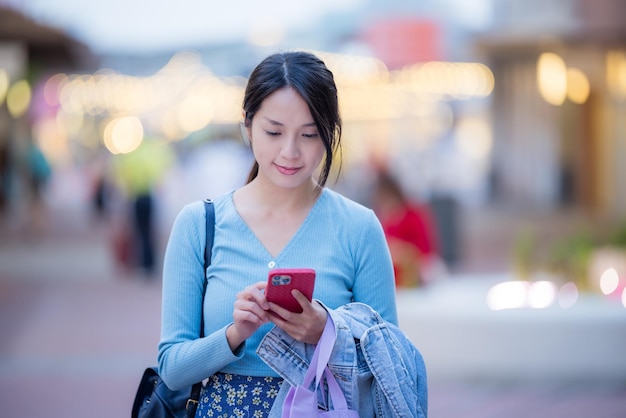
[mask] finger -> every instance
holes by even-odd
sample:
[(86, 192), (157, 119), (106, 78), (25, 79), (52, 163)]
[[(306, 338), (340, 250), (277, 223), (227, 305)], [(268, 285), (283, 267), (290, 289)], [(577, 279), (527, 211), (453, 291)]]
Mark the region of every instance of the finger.
[(303, 314), (297, 314), (287, 311), (286, 315), (288, 315), (294, 320), (289, 320), (282, 318), (277, 314), (273, 315), (269, 315), (270, 321), (280, 328), (293, 338), (298, 341), (312, 344), (317, 342), (319, 338), (311, 335), (310, 334), (309, 326), (306, 326), (306, 321), (302, 322), (297, 319), (302, 318)]
[(238, 311), (243, 312), (249, 312), (253, 314), (263, 320), (267, 320), (267, 310), (261, 306), (253, 299), (237, 299), (234, 304), (234, 309), (236, 313)]
[(310, 307), (311, 309), (311, 302), (302, 292), (297, 289), (292, 289), (291, 294), (298, 302), (304, 311), (309, 309)]
[(253, 326), (253, 330), (250, 331), (250, 334), (264, 324), (270, 322), (270, 315), (266, 311), (260, 310), (255, 312), (248, 310), (235, 310), (233, 313), (233, 320), (237, 327), (243, 327), (243, 329), (249, 329)]
[[(273, 312), (274, 311), (269, 311), (269, 320), (275, 325), (280, 328), (284, 331), (289, 335), (299, 341), (303, 339), (304, 333), (303, 335), (304, 328), (297, 323), (296, 322), (292, 322), (278, 314)], [(294, 314), (290, 312), (283, 309), (285, 315), (298, 316), (298, 314)]]
[(251, 285), (253, 286), (259, 290), (263, 291), (266, 287), (267, 286), (267, 282), (265, 281), (261, 281)]
[(251, 301), (261, 306), (261, 308), (265, 310), (269, 309), (269, 306), (267, 300), (263, 291), (267, 283), (259, 282), (252, 285), (245, 288), (245, 289), (238, 293), (237, 300), (242, 300)]
[(254, 292), (255, 299), (260, 306), (265, 310), (269, 310), (269, 304), (266, 298), (265, 293), (264, 291), (267, 285), (267, 282), (263, 281), (262, 282), (258, 282), (253, 285), (253, 286), (256, 290), (255, 294)]
[(294, 313), (293, 313), (279, 305), (272, 302), (268, 302), (269, 308), (269, 312), (271, 312), (279, 316), (283, 321), (287, 321), (289, 322), (293, 319)]
[[(240, 322), (247, 322), (258, 326), (262, 325), (265, 321), (263, 317), (256, 313), (248, 310), (236, 310), (233, 314), (233, 318), (235, 323)], [(265, 316), (265, 313), (261, 314)]]

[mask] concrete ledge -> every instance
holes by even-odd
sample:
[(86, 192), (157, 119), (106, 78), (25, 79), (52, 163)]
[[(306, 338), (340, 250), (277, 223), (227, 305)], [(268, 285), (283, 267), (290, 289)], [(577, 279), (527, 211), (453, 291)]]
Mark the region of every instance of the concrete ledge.
[(583, 382), (608, 381), (626, 384), (626, 309), (618, 301), (608, 300), (600, 295), (581, 294), (575, 306), (566, 309), (557, 306), (541, 309), (528, 308), (494, 311), (489, 309), (486, 302), (487, 292), (494, 284), (511, 279), (506, 275), (454, 277), (423, 289), (398, 290), (398, 305), (400, 325), (420, 350), (425, 358), (430, 380), (478, 380)]

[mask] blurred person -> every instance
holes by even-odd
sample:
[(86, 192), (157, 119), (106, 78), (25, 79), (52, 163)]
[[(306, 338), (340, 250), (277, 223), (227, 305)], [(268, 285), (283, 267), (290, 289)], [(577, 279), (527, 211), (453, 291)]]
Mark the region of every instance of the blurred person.
[(47, 158), (38, 146), (32, 141), (28, 144), (27, 155), (27, 163), (30, 189), (32, 196), (32, 205), (33, 213), (35, 217), (34, 222), (40, 225), (43, 221), (43, 190), (51, 176), (52, 170)]
[(10, 189), (11, 169), (11, 164), (9, 140), (5, 130), (0, 129), (0, 216), (5, 215), (8, 209)]
[(92, 205), (94, 213), (97, 219), (106, 219), (109, 215), (109, 211), (111, 188), (112, 187), (108, 178), (105, 173), (98, 173), (93, 180), (92, 199)]
[[(119, 155), (113, 155), (107, 150), (89, 162), (87, 172), (88, 183), (86, 192), (89, 200), (91, 212), (96, 225), (100, 227), (107, 239), (117, 275), (128, 276), (132, 275), (138, 266), (136, 236), (134, 229), (132, 201), (132, 193), (128, 184), (129, 180), (123, 177), (128, 169), (123, 166), (128, 162), (119, 162), (123, 157)], [(148, 225), (153, 225), (151, 220)]]
[(52, 175), (52, 167), (48, 159), (36, 142), (31, 133), (31, 127), (28, 119), (24, 117), (16, 120), (14, 133), (16, 148), (15, 152), (16, 160), (16, 184), (24, 186), (25, 197), (26, 210), (17, 212), (20, 218), (20, 224), (24, 227), (27, 237), (34, 237), (40, 234), (46, 226), (46, 211), (45, 192)]
[[(243, 112), (245, 132), (254, 156), (254, 162), (245, 185), (214, 197), (215, 229), (212, 263), (204, 272), (205, 212), (201, 200), (187, 205), (176, 216), (166, 250), (163, 271), (162, 327), (158, 358), (160, 376), (171, 389), (180, 389), (205, 379), (196, 416), (235, 416), (238, 412), (257, 417), (276, 416), (282, 406), (274, 403), (290, 386), (255, 353), (261, 340), (274, 324), (299, 342), (316, 345), (327, 320), (327, 311), (355, 301), (369, 305), (388, 321), (397, 324), (393, 266), (382, 228), (373, 211), (324, 186), (340, 146), (341, 130), (337, 93), (333, 75), (316, 56), (303, 52), (287, 52), (268, 56), (253, 70), (245, 90)], [(292, 294), (303, 308), (303, 313), (293, 313), (267, 301), (264, 292), (269, 270), (280, 267), (306, 267), (315, 269), (317, 273), (313, 302), (295, 289)], [(206, 278), (205, 303), (201, 307), (203, 283)], [(241, 394), (233, 403), (229, 393)], [(203, 322), (205, 338), (198, 338)]]
[(167, 144), (156, 139), (150, 138), (143, 140), (138, 148), (127, 154), (118, 155), (115, 162), (116, 175), (121, 192), (125, 195), (129, 205), (129, 211), (116, 221), (117, 229), (114, 238), (114, 243), (117, 247), (117, 256), (122, 263), (127, 263), (126, 267), (137, 266), (144, 276), (150, 278), (155, 273), (157, 253), (157, 237), (155, 221), (156, 209), (155, 190), (162, 178), (163, 174), (171, 163), (171, 155)]
[(90, 162), (88, 171), (90, 182), (90, 188), (89, 192), (92, 212), (96, 220), (108, 220), (111, 215), (112, 208), (115, 195), (115, 187), (113, 183), (113, 176), (111, 172), (110, 153), (106, 151), (101, 154), (96, 155)]
[(390, 172), (384, 169), (380, 169), (377, 174), (374, 186), (372, 205), (381, 222), (392, 256), (396, 283), (397, 287), (412, 287), (425, 284), (433, 280), (442, 273), (442, 263), (438, 250), (438, 240), (437, 229), (428, 205), (418, 203), (408, 198), (399, 183)]

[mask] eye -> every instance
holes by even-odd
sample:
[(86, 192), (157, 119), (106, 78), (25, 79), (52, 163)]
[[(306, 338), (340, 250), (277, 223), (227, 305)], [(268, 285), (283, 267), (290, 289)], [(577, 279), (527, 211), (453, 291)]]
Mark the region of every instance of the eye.
[(267, 135), (272, 136), (276, 136), (280, 135), (280, 132), (272, 131), (265, 131)]
[(306, 134), (301, 135), (306, 138), (318, 138), (319, 136), (319, 134), (318, 133), (314, 133), (310, 134), (306, 133)]

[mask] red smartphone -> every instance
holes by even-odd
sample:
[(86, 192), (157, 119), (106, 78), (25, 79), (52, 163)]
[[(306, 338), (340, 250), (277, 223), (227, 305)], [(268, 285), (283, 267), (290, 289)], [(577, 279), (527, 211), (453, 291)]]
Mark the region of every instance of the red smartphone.
[(291, 289), (298, 289), (311, 301), (313, 293), (316, 274), (314, 269), (306, 268), (281, 268), (272, 270), (268, 273), (268, 282), (265, 290), (265, 294), (268, 301), (275, 303), (288, 310), (295, 313), (302, 313), (302, 308), (298, 302), (291, 294)]

